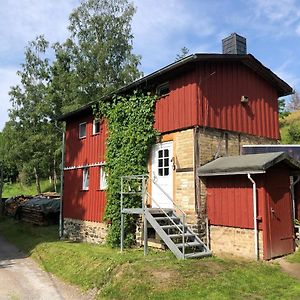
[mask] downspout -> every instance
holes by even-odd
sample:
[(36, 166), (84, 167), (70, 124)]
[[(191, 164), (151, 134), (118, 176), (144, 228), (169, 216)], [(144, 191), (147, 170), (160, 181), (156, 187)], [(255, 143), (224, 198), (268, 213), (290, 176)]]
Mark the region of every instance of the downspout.
[(57, 126), (57, 124), (55, 121), (55, 126), (62, 134), (62, 140), (61, 159), (61, 174), (60, 193), (60, 205), (59, 224), (59, 238), (62, 238), (64, 229), (63, 226), (63, 196), (64, 178), (64, 165), (65, 143), (65, 130), (63, 130)]
[(292, 210), (293, 216), (292, 214), (293, 219), (293, 223), (296, 218), (296, 214), (295, 199), (295, 185), (299, 182), (300, 178), (300, 176), (297, 176), (297, 179), (293, 182), (291, 186), (292, 202)]
[(256, 187), (256, 183), (251, 176), (249, 172), (247, 175), (247, 176), (250, 181), (251, 181), (253, 188), (252, 187), (253, 193), (253, 215), (254, 233), (254, 238), (255, 250), (255, 254), (256, 260), (259, 260), (258, 243), (258, 237), (257, 218), (257, 198)]

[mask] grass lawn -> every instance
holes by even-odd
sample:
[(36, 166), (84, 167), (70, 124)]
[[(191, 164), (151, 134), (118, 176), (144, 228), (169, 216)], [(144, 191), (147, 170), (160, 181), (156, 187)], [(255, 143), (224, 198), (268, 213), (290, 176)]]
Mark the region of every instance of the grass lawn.
[[(34, 183), (30, 185), (22, 185), (19, 183), (12, 183), (14, 184), (5, 183), (4, 185), (2, 198), (7, 198), (18, 195), (36, 195), (37, 193), (35, 183)], [(45, 179), (46, 180), (41, 180), (40, 185), (41, 183), (41, 188), (42, 192), (54, 191), (53, 187), (54, 186), (49, 183), (49, 180)]]
[(265, 263), (250, 262), (241, 260), (237, 261), (227, 259), (209, 258), (193, 260), (179, 261), (169, 252), (151, 251), (148, 256), (144, 258), (142, 250), (132, 249), (120, 254), (119, 249), (112, 249), (105, 246), (93, 245), (82, 243), (74, 243), (57, 240), (57, 227), (36, 227), (3, 218), (0, 222), (0, 233), (39, 262), (45, 270), (53, 273), (64, 280), (80, 286), (84, 289), (96, 288), (99, 292), (98, 299), (228, 299), (300, 299), (300, 282), (293, 279), (280, 271), (279, 267)]
[(298, 252), (297, 250), (294, 254), (290, 255), (286, 258), (287, 260), (287, 261), (296, 263), (300, 263), (300, 248), (298, 248)]

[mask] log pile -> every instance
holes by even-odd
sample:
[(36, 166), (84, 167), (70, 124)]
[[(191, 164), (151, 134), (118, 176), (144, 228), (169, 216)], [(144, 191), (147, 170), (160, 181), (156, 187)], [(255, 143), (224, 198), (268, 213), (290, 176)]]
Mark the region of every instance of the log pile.
[(47, 198), (42, 196), (38, 196), (33, 198), (20, 206), (22, 207), (21, 214), (21, 219), (25, 222), (32, 223), (41, 226), (45, 225), (49, 225), (58, 223), (60, 203), (60, 198)]
[(9, 216), (13, 217), (20, 220), (42, 226), (43, 225), (47, 225), (54, 224), (58, 223), (59, 218), (60, 206), (60, 201), (59, 194), (49, 192), (34, 197), (30, 196), (26, 196), (22, 195), (10, 198), (5, 201), (4, 213)]
[(20, 205), (33, 197), (29, 196), (20, 195), (18, 196), (12, 197), (6, 200), (5, 202), (4, 209), (4, 213), (9, 216), (17, 218), (18, 217), (19, 209)]

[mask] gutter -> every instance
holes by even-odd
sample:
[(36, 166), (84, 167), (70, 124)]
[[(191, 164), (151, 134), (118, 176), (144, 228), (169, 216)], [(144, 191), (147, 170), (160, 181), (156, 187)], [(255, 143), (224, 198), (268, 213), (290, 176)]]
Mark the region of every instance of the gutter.
[(256, 187), (256, 183), (251, 176), (251, 175), (249, 172), (247, 176), (251, 182), (253, 186), (253, 215), (254, 233), (254, 238), (255, 252), (255, 256), (256, 260), (259, 260), (258, 243), (258, 236), (257, 217), (257, 198)]

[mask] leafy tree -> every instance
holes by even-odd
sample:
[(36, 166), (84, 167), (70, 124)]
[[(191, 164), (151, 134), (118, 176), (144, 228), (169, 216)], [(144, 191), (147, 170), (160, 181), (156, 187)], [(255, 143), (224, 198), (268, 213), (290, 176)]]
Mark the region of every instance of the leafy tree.
[(47, 96), (48, 92), (48, 86), (50, 79), (50, 65), (49, 61), (45, 56), (49, 45), (43, 36), (38, 36), (34, 41), (30, 42), (28, 46), (25, 50), (25, 61), (22, 65), (21, 70), (16, 73), (20, 76), (21, 84), (11, 88), (10, 93), (12, 108), (10, 111), (11, 128), (10, 133), (14, 140), (14, 149), (11, 153), (11, 158), (18, 163), (19, 171), (25, 169), (33, 171), (36, 182), (37, 193), (41, 193), (40, 184), (40, 177), (49, 175), (49, 170), (53, 169), (53, 159), (59, 144), (58, 133), (50, 122), (50, 117), (53, 109)]
[(187, 56), (188, 56), (190, 50), (186, 47), (184, 45), (184, 47), (180, 49), (180, 53), (176, 55), (176, 56), (175, 60), (177, 61), (182, 59), (186, 57)]
[(283, 119), (289, 115), (290, 113), (286, 108), (286, 106), (285, 99), (283, 98), (279, 99), (278, 100), (278, 106), (279, 118), (282, 119)]
[(300, 144), (300, 121), (295, 121), (291, 123), (289, 128), (288, 131), (289, 139), (290, 143)]
[(53, 89), (57, 95), (57, 99), (62, 99), (62, 95), (68, 99), (67, 104), (72, 108), (97, 100), (105, 94), (109, 93), (133, 81), (142, 75), (137, 68), (140, 62), (140, 56), (132, 54), (132, 44), (131, 21), (136, 8), (126, 0), (107, 0), (103, 1), (93, 0), (86, 0), (81, 3), (79, 7), (74, 10), (70, 16), (70, 23), (69, 28), (70, 36), (63, 45), (55, 44), (56, 58), (53, 68)]
[(287, 107), (289, 111), (295, 111), (300, 109), (300, 97), (296, 90), (293, 95), (292, 95)]

